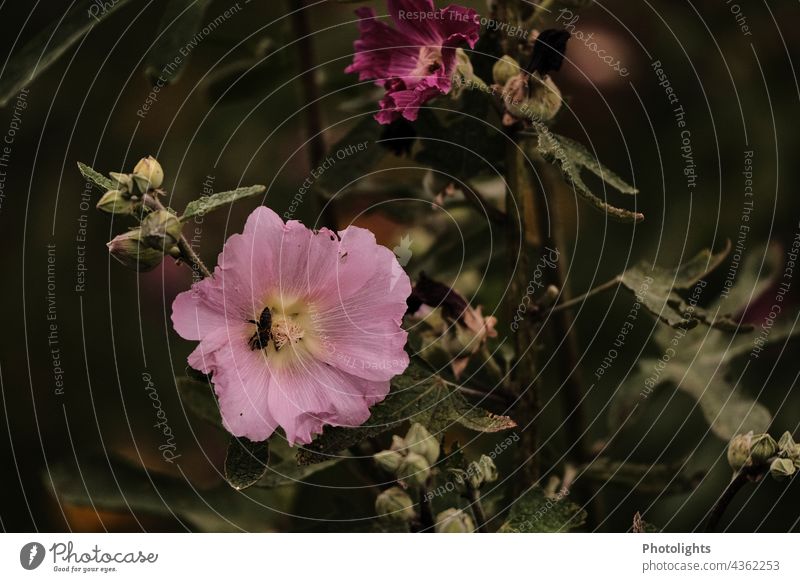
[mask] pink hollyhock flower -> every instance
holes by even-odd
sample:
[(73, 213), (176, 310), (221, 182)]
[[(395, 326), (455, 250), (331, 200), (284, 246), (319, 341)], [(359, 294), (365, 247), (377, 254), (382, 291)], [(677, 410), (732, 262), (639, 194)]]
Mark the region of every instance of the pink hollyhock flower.
[(409, 279), (390, 250), (377, 244), (371, 231), (351, 226), (337, 234), (324, 228), (316, 233), (294, 220), (285, 224), (274, 211), (261, 206), (249, 216), (243, 233), (231, 236), (225, 244), (213, 276), (200, 281), (174, 299), (172, 319), (176, 331), (185, 339), (201, 341), (188, 360), (192, 367), (211, 375), (225, 427), (231, 434), (261, 442), (282, 426), (290, 443), (309, 443), (324, 425), (359, 426), (370, 417), (369, 407), (386, 398), (392, 377), (403, 372), (410, 361), (404, 349), (407, 333), (400, 328), (411, 290)]
[(376, 84), (386, 89), (385, 97), (379, 102), (381, 110), (375, 117), (382, 124), (388, 124), (401, 116), (411, 121), (416, 120), (420, 106), (434, 97), (449, 92), (456, 63), (456, 48), (465, 42), (472, 48), (478, 40), (480, 28), (477, 11), (454, 5), (436, 11), (432, 0), (388, 0), (388, 9), (396, 28), (379, 21), (371, 8), (363, 7), (356, 10), (361, 36), (354, 44), (356, 53), (353, 64), (346, 68), (346, 73), (358, 73), (360, 80), (375, 79)]

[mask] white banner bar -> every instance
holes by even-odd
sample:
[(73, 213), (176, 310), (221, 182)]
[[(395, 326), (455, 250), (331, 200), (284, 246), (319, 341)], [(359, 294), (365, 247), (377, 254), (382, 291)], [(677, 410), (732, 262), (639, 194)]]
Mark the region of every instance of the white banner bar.
[(170, 576), (202, 575), (202, 580), (331, 581), (407, 582), (440, 579), (487, 580), (576, 580), (580, 575), (596, 581), (598, 575), (616, 581), (639, 580), (800, 580), (797, 534), (430, 534), (0, 534), (0, 581), (85, 579), (125, 581), (168, 580)]

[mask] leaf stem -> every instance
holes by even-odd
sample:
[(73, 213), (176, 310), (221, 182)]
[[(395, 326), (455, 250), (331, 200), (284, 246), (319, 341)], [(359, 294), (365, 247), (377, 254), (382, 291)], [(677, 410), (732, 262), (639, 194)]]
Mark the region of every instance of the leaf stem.
[[(583, 294), (557, 304), (550, 309), (549, 312), (556, 312), (572, 308), (583, 303), (587, 299), (593, 296), (615, 287), (621, 282), (621, 276), (617, 276), (612, 279), (588, 291)], [(544, 314), (541, 313), (537, 315), (540, 317)]]

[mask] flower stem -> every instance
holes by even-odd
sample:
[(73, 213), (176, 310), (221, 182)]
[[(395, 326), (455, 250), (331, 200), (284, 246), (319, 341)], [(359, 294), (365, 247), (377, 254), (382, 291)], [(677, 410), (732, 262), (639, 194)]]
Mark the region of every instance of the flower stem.
[[(311, 29), (308, 18), (308, 10), (305, 6), (305, 0), (289, 0), (292, 28), (297, 41), (301, 73), (301, 83), (303, 91), (303, 99), (305, 107), (306, 130), (309, 146), (309, 157), (310, 167), (315, 168), (324, 159), (326, 152), (326, 146), (322, 130), (322, 118), (319, 102), (320, 97), (316, 77), (316, 69)], [(333, 230), (337, 229), (337, 221), (330, 202), (316, 189), (317, 200), (320, 210), (319, 222)]]
[(473, 514), (476, 526), (476, 530), (481, 533), (486, 533), (486, 514), (480, 500), (480, 496), (479, 491), (471, 487), (469, 487), (468, 498), (470, 502), (470, 508)]
[(742, 471), (738, 471), (734, 476), (712, 508), (705, 526), (705, 532), (711, 532), (715, 531), (728, 506), (736, 495), (747, 482), (749, 477)]

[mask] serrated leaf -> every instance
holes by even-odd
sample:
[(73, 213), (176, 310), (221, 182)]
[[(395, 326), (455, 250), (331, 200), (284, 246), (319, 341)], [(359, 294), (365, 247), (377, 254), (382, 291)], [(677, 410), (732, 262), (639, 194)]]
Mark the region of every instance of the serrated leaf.
[(705, 474), (701, 472), (688, 472), (684, 462), (679, 462), (667, 464), (656, 463), (652, 464), (615, 461), (605, 457), (598, 457), (580, 470), (581, 476), (592, 480), (615, 484), (644, 493), (661, 495), (666, 494), (680, 494), (693, 491), (702, 480)]
[(86, 180), (94, 184), (99, 189), (104, 192), (106, 191), (115, 189), (119, 187), (119, 183), (116, 181), (101, 174), (85, 164), (78, 162), (78, 167), (81, 173)]
[[(355, 185), (359, 179), (368, 175), (385, 156), (387, 152), (378, 142), (384, 128), (370, 115), (364, 115), (344, 136), (329, 148), (327, 155), (329, 168), (313, 169), (320, 176), (315, 185), (329, 197), (338, 196), (342, 190)], [(337, 152), (345, 152), (340, 159)], [(364, 148), (358, 151), (359, 144), (363, 144)]]
[(187, 56), (181, 52), (191, 45), (201, 27), (206, 10), (211, 3), (211, 0), (168, 0), (163, 15), (161, 19), (155, 41), (148, 52), (146, 59), (145, 72), (153, 83), (160, 80), (165, 84), (171, 84), (179, 79), (188, 60)]
[(213, 387), (208, 380), (197, 379), (186, 376), (187, 377), (180, 377), (176, 379), (177, 389), (183, 404), (193, 413), (199, 418), (219, 428), (223, 428), (218, 402), (215, 396)]
[(513, 503), (507, 522), (497, 531), (501, 533), (549, 533), (566, 532), (582, 526), (586, 519), (586, 512), (577, 505), (567, 499), (565, 494), (560, 493), (552, 497), (547, 497), (541, 487), (535, 486)]
[(677, 291), (688, 292), (702, 280), (721, 265), (729, 253), (731, 246), (728, 240), (725, 249), (715, 255), (709, 250), (704, 250), (688, 261), (675, 268), (665, 268), (654, 266), (644, 262), (625, 271), (620, 278), (623, 287), (635, 295), (640, 303), (652, 314), (671, 327), (683, 329), (692, 329), (700, 322), (725, 331), (735, 330), (740, 326), (727, 315), (721, 314), (711, 315), (710, 312), (696, 305), (692, 306)]
[(196, 216), (200, 216), (224, 206), (249, 197), (262, 194), (266, 191), (266, 187), (261, 185), (253, 185), (255, 186), (243, 187), (230, 191), (220, 192), (205, 196), (191, 202), (187, 205), (180, 219), (185, 221)]
[(593, 207), (611, 218), (625, 222), (638, 222), (644, 219), (643, 214), (612, 206), (594, 194), (583, 180), (581, 173), (584, 168), (597, 175), (607, 183), (616, 189), (627, 194), (636, 194), (638, 191), (602, 165), (582, 146), (574, 141), (549, 131), (545, 126), (538, 127), (538, 152), (547, 157), (556, 161), (565, 179), (575, 187), (575, 191)]
[[(644, 358), (639, 361), (638, 367), (617, 390), (611, 405), (609, 424), (616, 430), (627, 417), (638, 410), (651, 392), (675, 386), (695, 400), (714, 434), (725, 441), (729, 440), (736, 434), (752, 430), (757, 433), (765, 432), (772, 422), (769, 410), (747, 394), (741, 380), (732, 378), (730, 367), (738, 359), (753, 353), (756, 340), (755, 334), (738, 331), (732, 334), (715, 329), (672, 330), (664, 327), (655, 334), (654, 343), (663, 354), (669, 349), (671, 357), (667, 359)], [(741, 266), (742, 271), (739, 281), (764, 291), (763, 279), (770, 279), (780, 263), (780, 254), (771, 253), (768, 258), (773, 263), (766, 271), (761, 268), (762, 250), (753, 250)], [(727, 298), (719, 297), (706, 309), (710, 313), (720, 312), (723, 307), (735, 312), (742, 312), (750, 301), (750, 294), (737, 281)], [(780, 345), (800, 332), (789, 318), (774, 322), (762, 349), (772, 345)], [(684, 286), (696, 278), (699, 269), (694, 269), (684, 280)], [(756, 278), (751, 273), (760, 273)]]
[(419, 422), (435, 434), (456, 423), (473, 430), (484, 432), (495, 432), (515, 427), (517, 423), (505, 416), (499, 416), (469, 404), (454, 386), (431, 371), (422, 363), (414, 358), (405, 373), (393, 379), (390, 393), (384, 401), (373, 407), (371, 416), (365, 424), (356, 428), (328, 427), (310, 444), (300, 450), (297, 461), (301, 464), (310, 464), (338, 456), (340, 452), (368, 438), (379, 435), (408, 421)]
[(267, 472), (269, 456), (269, 441), (254, 442), (244, 437), (231, 437), (225, 462), (225, 478), (234, 489), (241, 490), (253, 485), (261, 479)]
[(0, 107), (4, 106), (19, 93), (21, 89), (32, 83), (37, 77), (54, 63), (82, 37), (97, 24), (128, 3), (130, 0), (118, 0), (107, 2), (108, 8), (101, 8), (96, 0), (77, 0), (71, 8), (62, 14), (52, 23), (26, 43), (16, 54), (12, 55), (5, 68), (0, 83)]

